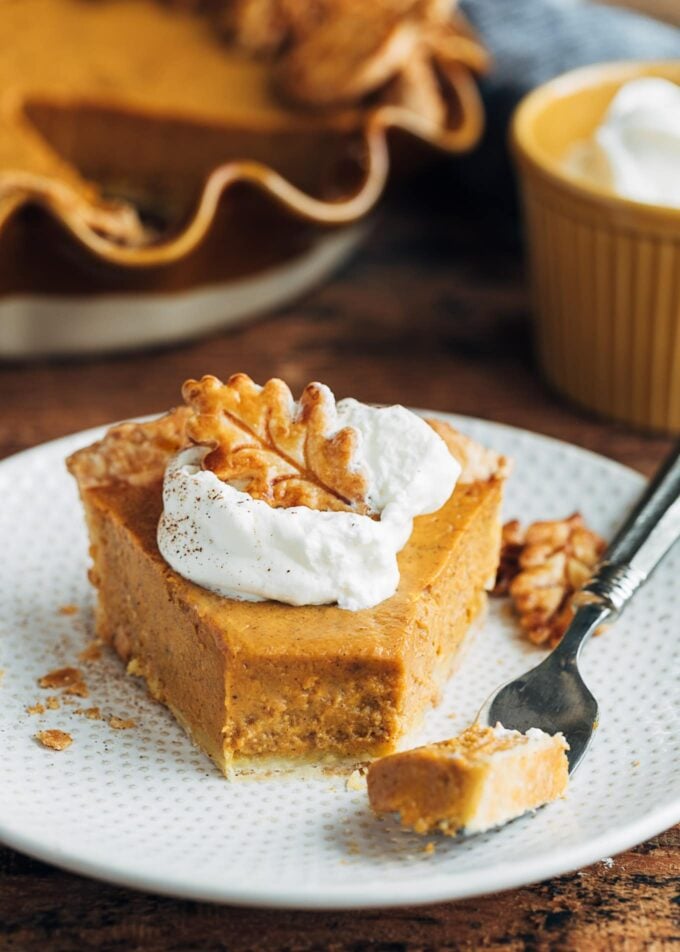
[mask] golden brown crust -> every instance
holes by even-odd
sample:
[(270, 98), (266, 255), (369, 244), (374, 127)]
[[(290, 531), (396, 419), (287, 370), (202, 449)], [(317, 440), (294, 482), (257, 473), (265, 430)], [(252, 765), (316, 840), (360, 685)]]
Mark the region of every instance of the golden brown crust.
[(84, 225), (116, 242), (133, 247), (141, 247), (156, 238), (155, 232), (143, 225), (135, 208), (124, 200), (114, 201), (105, 199), (90, 188), (83, 186), (82, 193), (66, 182), (56, 180), (54, 176), (47, 177), (22, 169), (5, 169), (0, 179), (0, 201), (26, 193), (32, 194), (35, 198), (55, 207), (65, 215), (78, 217)]
[(111, 728), (115, 730), (123, 730), (132, 729), (137, 726), (134, 719), (123, 719), (113, 715), (108, 718), (108, 723)]
[(313, 27), (303, 35), (298, 34), (280, 60), (276, 74), (281, 91), (295, 102), (316, 107), (335, 106), (358, 102), (377, 95), (377, 101), (388, 102), (410, 110), (440, 127), (445, 125), (448, 72), (454, 64), (478, 71), (485, 69), (488, 61), (485, 51), (462, 24), (462, 18), (452, 19), (451, 4), (434, 0), (356, 0), (327, 0)]
[(225, 0), (214, 0), (210, 13), (212, 22), (220, 34), (251, 55), (260, 56), (274, 56), (295, 42), (309, 35), (326, 16), (338, 0)]
[(430, 57), (422, 51), (416, 51), (402, 67), (397, 75), (388, 86), (385, 93), (385, 101), (405, 108), (419, 115), (435, 125), (440, 126), (445, 123), (447, 110), (436, 75), (433, 71)]
[(38, 683), (41, 688), (55, 688), (59, 689), (72, 687), (83, 680), (82, 672), (79, 669), (71, 667), (67, 667), (54, 670), (39, 678)]
[(194, 412), (186, 431), (192, 441), (212, 448), (201, 464), (224, 480), (274, 507), (306, 506), (318, 510), (345, 510), (366, 514), (370, 512), (367, 502), (367, 478), (353, 465), (359, 436), (351, 426), (335, 431), (335, 400), (329, 389), (317, 383), (309, 383), (297, 404), (283, 380), (272, 379), (260, 388), (246, 374), (235, 374), (224, 384), (215, 376), (204, 376), (200, 381), (188, 380), (183, 387), (183, 396)]
[(100, 640), (95, 640), (88, 643), (78, 654), (78, 660), (85, 664), (89, 664), (100, 660), (102, 651), (102, 644)]
[[(88, 252), (123, 266), (165, 264), (197, 245), (212, 221), (210, 194), (244, 178), (304, 217), (328, 222), (353, 219), (374, 202), (381, 189), (384, 130), (397, 124), (456, 152), (473, 144), (481, 130), (481, 109), (469, 73), (485, 61), (479, 44), (451, 20), (447, 3), (419, 0), (168, 0), (171, 6), (194, 11), (201, 21), (195, 24), (158, 8), (156, 3), (135, 4), (85, 3), (69, 0), (34, 0), (33, 4), (0, 3), (4, 33), (32, 36), (32, 20), (41, 23), (35, 42), (22, 41), (10, 61), (8, 93), (4, 100), (0, 179), (0, 219), (7, 220), (25, 203), (37, 203), (63, 224)], [(249, 132), (317, 126), (294, 108), (351, 102), (354, 107), (324, 116), (322, 125), (361, 132), (367, 150), (366, 175), (356, 195), (354, 185), (341, 202), (299, 184), (307, 175), (291, 175), (274, 164), (247, 161), (267, 154), (261, 148), (230, 166), (230, 175), (201, 174), (203, 201), (196, 203), (196, 215), (178, 214), (193, 194), (172, 202), (155, 220), (185, 221), (181, 229), (152, 225), (143, 208), (158, 209), (158, 198), (149, 192), (149, 173), (140, 168), (131, 181), (125, 158), (138, 116), (147, 114), (152, 126), (163, 124), (145, 145), (146, 158), (160, 152), (169, 135), (177, 145), (175, 159), (188, 177), (199, 174), (189, 138), (172, 120), (177, 95), (195, 86), (184, 77), (206, 72), (195, 102), (189, 96), (180, 110), (184, 116), (228, 138), (231, 127), (247, 114)], [(125, 179), (120, 200), (104, 194), (101, 182), (88, 181), (83, 170), (97, 171), (114, 184)], [(80, 130), (80, 107), (110, 130), (111, 148), (106, 150), (105, 134), (88, 134), (89, 119)], [(224, 37), (249, 53), (274, 57), (272, 66), (247, 62), (219, 40)], [(447, 66), (452, 57), (467, 74), (449, 90)], [(102, 73), (96, 54), (79, 56), (73, 36), (78, 36), (81, 48), (100, 51), (110, 67)], [(138, 23), (153, 42), (130, 44), (128, 31)], [(78, 125), (77, 163), (71, 146), (62, 151), (71, 123)], [(374, 124), (373, 108), (384, 103), (400, 106), (402, 112), (390, 109)], [(224, 90), (223, 103), (252, 101), (252, 109), (224, 107), (215, 90)], [(461, 36), (461, 44), (433, 42), (449, 30)], [(464, 108), (449, 111), (444, 102), (453, 93)], [(420, 67), (411, 68), (409, 55), (422, 47)], [(125, 55), (136, 44), (146, 52), (139, 57)], [(118, 115), (113, 122), (108, 119), (111, 95)], [(347, 139), (350, 158), (356, 146), (354, 134)], [(293, 101), (291, 110), (277, 92)], [(398, 80), (387, 95), (385, 84)], [(24, 60), (35, 67), (22, 70)], [(127, 128), (126, 112), (134, 124)]]
[(66, 732), (56, 729), (52, 729), (39, 732), (35, 736), (38, 741), (45, 747), (58, 751), (66, 749), (73, 741), (72, 736)]
[(91, 720), (101, 720), (102, 716), (100, 708), (97, 706), (93, 706), (88, 708), (77, 708), (72, 711), (73, 715), (83, 716)]
[(489, 55), (467, 28), (465, 22), (461, 20), (457, 21), (445, 20), (441, 18), (435, 26), (431, 26), (428, 32), (428, 43), (432, 54), (440, 70), (445, 71), (450, 67), (459, 66), (464, 66), (475, 72), (484, 72), (488, 67), (490, 62)]
[(287, 18), (282, 3), (278, 0), (233, 0), (214, 13), (213, 20), (219, 31), (247, 52), (258, 55), (269, 55), (278, 51), (285, 44), (290, 32), (291, 24)]
[(337, 105), (357, 101), (385, 84), (399, 72), (418, 47), (420, 36), (417, 24), (380, 2), (366, 3), (362, 0), (337, 5), (322, 24), (283, 58), (277, 76), (280, 85), (289, 98), (315, 106)]
[(512, 461), (505, 456), (483, 446), (460, 432), (444, 421), (429, 417), (426, 421), (445, 442), (451, 454), (461, 464), (461, 472), (458, 482), (463, 485), (478, 482), (485, 482), (493, 478), (498, 479), (505, 479), (510, 475), (512, 468)]
[(478, 73), (488, 68), (489, 58), (464, 17), (457, 11), (455, 0), (275, 0), (165, 0), (171, 5), (187, 7), (208, 18), (219, 33), (249, 54), (276, 59), (275, 78), (281, 92), (296, 104), (323, 108), (365, 101), (391, 103), (409, 110), (441, 128), (447, 120), (446, 102), (450, 71), (461, 66)]
[(76, 478), (81, 490), (101, 487), (121, 482), (137, 485), (143, 485), (162, 478), (169, 458), (187, 443), (186, 426), (192, 411), (185, 407), (178, 407), (159, 419), (144, 423), (126, 422), (110, 428), (101, 440), (72, 454), (67, 460), (68, 469)]
[[(246, 374), (235, 374), (224, 384), (212, 375), (186, 382), (182, 392), (189, 405), (178, 407), (158, 419), (143, 423), (125, 422), (111, 427), (102, 439), (73, 453), (67, 460), (68, 470), (76, 477), (81, 491), (124, 483), (139, 487), (161, 481), (171, 456), (192, 443), (212, 447), (202, 466), (275, 507), (305, 506), (320, 510), (343, 510), (373, 515), (366, 500), (368, 480), (353, 464), (358, 435), (350, 426), (333, 433), (335, 405), (333, 395), (327, 388), (314, 382), (306, 387), (297, 405), (284, 381), (273, 379), (260, 388)], [(477, 443), (441, 420), (431, 419), (427, 421), (463, 467), (459, 481), (462, 485), (505, 478), (512, 468), (509, 459)]]

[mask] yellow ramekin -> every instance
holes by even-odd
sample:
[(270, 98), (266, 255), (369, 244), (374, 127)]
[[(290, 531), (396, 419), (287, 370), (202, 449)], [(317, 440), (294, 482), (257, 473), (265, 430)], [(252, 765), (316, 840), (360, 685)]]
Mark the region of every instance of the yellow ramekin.
[(592, 136), (614, 95), (624, 83), (642, 76), (658, 76), (680, 83), (680, 61), (645, 63), (609, 63), (572, 71), (534, 90), (519, 104), (512, 122), (512, 146), (519, 172), (525, 219), (538, 355), (549, 382), (574, 401), (600, 414), (643, 428), (680, 433), (680, 210), (628, 200), (570, 176), (563, 168), (565, 154), (574, 143)]

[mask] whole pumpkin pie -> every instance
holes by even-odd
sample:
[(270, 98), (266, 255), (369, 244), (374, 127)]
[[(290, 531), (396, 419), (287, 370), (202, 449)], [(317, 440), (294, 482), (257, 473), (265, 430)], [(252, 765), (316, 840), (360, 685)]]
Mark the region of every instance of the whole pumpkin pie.
[[(432, 430), (402, 408), (390, 408), (415, 419), (442, 459), (457, 461), (460, 474), (451, 495), (434, 511), (417, 516), (397, 556), (394, 592), (370, 605), (370, 594), (354, 606), (342, 586), (333, 604), (326, 588), (329, 580), (369, 552), (365, 580), (371, 583), (372, 549), (332, 551), (328, 562), (328, 536), (338, 520), (371, 540), (389, 529), (388, 507), (377, 513), (361, 472), (352, 461), (359, 445), (353, 425), (328, 429), (335, 410), (326, 388), (310, 384), (297, 404), (280, 380), (259, 388), (242, 374), (222, 384), (214, 378), (188, 382), (183, 391), (188, 403), (154, 422), (115, 425), (100, 441), (73, 454), (67, 464), (78, 483), (91, 539), (91, 580), (97, 589), (96, 630), (125, 660), (129, 673), (144, 677), (152, 696), (166, 704), (191, 736), (225, 774), (272, 762), (371, 757), (391, 752), (437, 699), (473, 620), (481, 611), (499, 561), (500, 507), (507, 462), (439, 421), (429, 421)], [(262, 521), (236, 521), (238, 504), (268, 520), (305, 520), (305, 536), (315, 536), (308, 598), (320, 603), (304, 604), (307, 581), (295, 588), (294, 604), (285, 603), (289, 556), (261, 548), (252, 589), (235, 591), (243, 558), (235, 552), (218, 562), (205, 555), (211, 545), (221, 544), (218, 514), (208, 510), (203, 523), (193, 516), (193, 483), (184, 481), (173, 497), (173, 478), (206, 477), (206, 500), (216, 499), (226, 483), (237, 488), (231, 514), (234, 537), (247, 525), (258, 540), (245, 536), (238, 545), (260, 544)], [(213, 581), (223, 570), (232, 575), (224, 591)], [(199, 463), (187, 468), (181, 460), (198, 452)], [(181, 513), (168, 507), (171, 497), (182, 503)], [(279, 573), (281, 596), (269, 573)], [(375, 562), (376, 578), (384, 570)]]
[[(222, 191), (237, 180), (257, 185), (305, 217), (333, 222), (352, 220), (368, 208), (376, 195), (353, 202), (373, 164), (384, 165), (384, 157), (368, 154), (375, 149), (376, 123), (368, 120), (378, 104), (391, 107), (385, 124), (400, 124), (455, 150), (472, 146), (479, 136), (482, 120), (471, 74), (485, 67), (486, 56), (460, 17), (453, 17), (448, 4), (403, 0), (367, 4), (360, 0), (324, 0), (310, 4), (273, 0), (213, 0), (209, 3), (162, 0), (4, 0), (0, 5), (0, 228), (26, 200), (45, 205), (97, 253), (120, 264), (157, 264), (188, 254), (209, 226)], [(136, 214), (139, 206), (153, 217), (154, 227), (145, 227)], [(168, 244), (165, 256), (152, 252), (163, 238)], [(375, 192), (380, 170), (374, 169), (370, 190)], [(340, 192), (348, 206), (340, 209)]]

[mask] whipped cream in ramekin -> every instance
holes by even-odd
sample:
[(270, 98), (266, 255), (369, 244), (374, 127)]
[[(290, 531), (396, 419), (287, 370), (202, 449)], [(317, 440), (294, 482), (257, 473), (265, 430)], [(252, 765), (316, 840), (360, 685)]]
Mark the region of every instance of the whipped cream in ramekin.
[(380, 518), (344, 511), (318, 511), (303, 506), (273, 508), (200, 467), (207, 448), (194, 445), (172, 458), (165, 473), (163, 493), (164, 510), (158, 528), (158, 546), (166, 562), (183, 577), (222, 596), (254, 601), (270, 599), (294, 605), (336, 604), (352, 611), (371, 607), (394, 595), (399, 582), (397, 555), (410, 537), (414, 517), (436, 511), (448, 500), (461, 471), (442, 439), (423, 420), (401, 406), (374, 408), (348, 398), (337, 403), (337, 430), (350, 425), (359, 435), (354, 466), (365, 474), (368, 484), (367, 501)]
[(602, 122), (589, 141), (576, 143), (566, 156), (564, 169), (580, 178), (608, 189), (623, 197), (642, 202), (680, 208), (680, 86), (665, 79), (648, 77), (634, 80), (622, 86), (613, 99)]

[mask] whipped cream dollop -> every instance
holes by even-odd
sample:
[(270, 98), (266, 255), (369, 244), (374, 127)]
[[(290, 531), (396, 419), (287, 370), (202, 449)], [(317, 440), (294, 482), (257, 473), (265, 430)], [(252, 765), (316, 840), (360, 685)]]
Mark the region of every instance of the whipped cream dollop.
[(575, 144), (566, 156), (565, 167), (571, 174), (613, 191), (620, 196), (642, 202), (680, 208), (680, 86), (665, 79), (648, 77), (634, 80), (622, 86), (613, 99), (603, 120), (591, 140)]
[(395, 594), (399, 581), (397, 555), (411, 535), (414, 517), (436, 511), (449, 499), (461, 470), (442, 439), (423, 420), (401, 406), (374, 408), (350, 398), (337, 402), (334, 429), (351, 426), (359, 433), (354, 464), (367, 478), (367, 501), (379, 519), (349, 511), (321, 511), (302, 506), (272, 508), (266, 501), (257, 499), (200, 467), (207, 448), (195, 445), (172, 457), (165, 474), (163, 492), (164, 510), (158, 526), (158, 546), (166, 562), (183, 577), (222, 596), (256, 601), (270, 599), (295, 605), (336, 604), (351, 611), (371, 607)]

